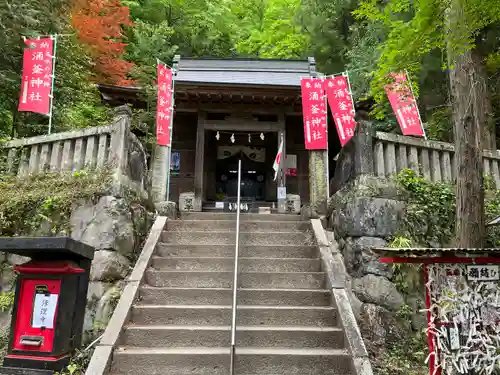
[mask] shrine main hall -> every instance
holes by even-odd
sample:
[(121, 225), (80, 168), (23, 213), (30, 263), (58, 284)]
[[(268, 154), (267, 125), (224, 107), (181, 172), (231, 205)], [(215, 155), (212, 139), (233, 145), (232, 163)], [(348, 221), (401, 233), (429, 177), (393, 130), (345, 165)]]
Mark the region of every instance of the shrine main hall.
[[(256, 206), (274, 206), (278, 201), (278, 187), (286, 187), (287, 199), (300, 200), (300, 205), (309, 204), (313, 206), (324, 205), (328, 197), (329, 176), (333, 174), (334, 164), (332, 158), (341, 150), (334, 125), (329, 120), (330, 161), (326, 150), (305, 150), (300, 81), (303, 77), (319, 77), (314, 59), (301, 60), (244, 59), (183, 58), (176, 56), (172, 64), (176, 72), (174, 90), (175, 103), (173, 124), (171, 169), (169, 201), (185, 202), (184, 196), (192, 197), (192, 211), (213, 210), (221, 207), (221, 203), (237, 196), (238, 160), (242, 160), (241, 197)], [(152, 173), (152, 191), (154, 202), (166, 201), (167, 195), (168, 147), (156, 146), (149, 162)], [(127, 103), (133, 106), (145, 106), (139, 98), (140, 88), (98, 85), (103, 100), (112, 105)], [(273, 165), (281, 138), (284, 142), (282, 171), (274, 181)]]

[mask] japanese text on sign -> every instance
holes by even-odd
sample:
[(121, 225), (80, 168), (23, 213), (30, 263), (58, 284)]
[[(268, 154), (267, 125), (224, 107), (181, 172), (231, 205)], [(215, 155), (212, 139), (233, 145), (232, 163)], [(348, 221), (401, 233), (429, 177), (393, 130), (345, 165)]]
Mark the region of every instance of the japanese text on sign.
[(324, 97), (324, 90), (322, 80), (318, 78), (303, 78), (301, 82), (302, 105), (304, 126), (305, 148), (309, 150), (314, 150), (327, 149), (328, 142), (327, 137), (327, 124), (326, 107)]
[(332, 114), (338, 134), (340, 142), (342, 147), (353, 137), (356, 124), (354, 116), (354, 105), (351, 93), (349, 89), (348, 76), (340, 75), (332, 77), (326, 79), (324, 83), (325, 89)]
[(467, 279), (471, 281), (493, 281), (500, 280), (499, 265), (471, 265), (467, 267)]
[(36, 293), (35, 296), (33, 311), (32, 327), (35, 328), (43, 328), (54, 329), (54, 319), (55, 317), (58, 298), (58, 294), (51, 294), (47, 295)]
[(173, 112), (173, 71), (164, 64), (158, 64), (157, 73), (158, 88), (157, 91), (157, 114), (156, 118), (157, 134), (157, 141), (158, 145), (169, 146), (171, 141), (170, 137)]
[(405, 74), (400, 73), (398, 74), (394, 74), (394, 82), (386, 86), (385, 90), (391, 105), (399, 123), (403, 135), (409, 135), (424, 136), (424, 134), (417, 105), (415, 98), (409, 86), (409, 83)]
[(23, 70), (20, 97), (18, 109), (21, 111), (27, 111), (49, 115), (50, 113), (50, 107), (53, 73), (52, 71), (53, 67), (53, 40), (50, 38), (42, 38), (44, 39), (25, 40), (26, 46), (23, 57)]

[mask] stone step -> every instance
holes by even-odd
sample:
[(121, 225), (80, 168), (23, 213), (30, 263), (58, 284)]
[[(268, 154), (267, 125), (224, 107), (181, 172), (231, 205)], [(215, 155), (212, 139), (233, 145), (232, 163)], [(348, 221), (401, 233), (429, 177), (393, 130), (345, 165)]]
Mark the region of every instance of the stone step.
[[(229, 346), (231, 333), (229, 325), (222, 326), (180, 325), (130, 325), (121, 333), (120, 345), (129, 346), (155, 348), (168, 347), (220, 347)], [(241, 326), (237, 326), (236, 341), (236, 346), (290, 348), (325, 348), (344, 349), (344, 334), (341, 328), (335, 327), (285, 326)]]
[[(253, 221), (295, 221), (300, 220), (300, 215), (288, 214), (263, 214), (245, 213), (241, 213), (240, 218), (240, 222)], [(191, 212), (183, 212), (180, 216), (182, 220), (208, 220), (212, 221), (217, 220), (227, 220), (236, 221), (236, 213), (225, 213)]]
[[(140, 288), (139, 302), (144, 304), (167, 305), (181, 304), (190, 305), (232, 305), (232, 288), (185, 288), (187, 287), (175, 288), (161, 287), (159, 288), (143, 286)], [(331, 294), (327, 289), (238, 289), (238, 305), (264, 305), (297, 306), (329, 306)]]
[[(229, 375), (229, 349), (227, 345), (222, 348), (147, 348), (119, 347), (114, 351), (111, 375), (135, 375), (139, 374), (158, 375)], [(346, 350), (336, 349), (313, 349), (269, 348), (249, 348), (237, 347), (235, 359), (235, 373), (239, 375), (347, 375), (356, 374), (352, 369), (352, 359)]]
[[(172, 305), (168, 306), (156, 305), (135, 305), (132, 310), (131, 319), (132, 323), (142, 325), (150, 324), (159, 325), (169, 324), (176, 325), (186, 324), (191, 325), (231, 325), (232, 305)], [(237, 325), (263, 325), (267, 326), (284, 325), (313, 326), (337, 326), (336, 310), (329, 306), (241, 306), (237, 307)]]
[[(239, 258), (239, 271), (244, 272), (313, 272), (321, 270), (320, 259), (288, 258)], [(234, 258), (227, 257), (221, 258), (183, 257), (153, 257), (152, 268), (159, 270), (176, 270), (199, 271), (234, 271)]]
[[(318, 258), (319, 252), (316, 246), (286, 245), (263, 245), (253, 246), (240, 244), (239, 251), (239, 255), (242, 257), (275, 258)], [(235, 245), (220, 245), (216, 246), (210, 245), (194, 245), (190, 244), (182, 245), (177, 245), (158, 243), (156, 253), (157, 255), (166, 257), (170, 256), (187, 257), (234, 257), (235, 251)]]
[[(240, 232), (240, 245), (307, 245), (311, 246), (315, 244), (311, 234), (297, 231), (289, 232), (278, 231), (280, 232)], [(236, 237), (236, 233), (226, 232), (208, 232), (200, 231), (178, 232), (166, 232), (162, 232), (161, 241), (168, 244), (191, 245), (235, 245)]]
[[(209, 231), (234, 232), (236, 228), (236, 220), (168, 220), (166, 226), (166, 231)], [(310, 228), (310, 223), (306, 221), (252, 221), (254, 222), (244, 221), (240, 223), (240, 232), (262, 232), (287, 231), (306, 230)]]
[[(233, 279), (233, 272), (186, 271), (159, 271), (149, 269), (146, 273), (146, 280), (147, 284), (157, 287), (182, 287), (205, 288), (228, 288), (232, 287)], [(239, 287), (244, 288), (263, 288), (267, 289), (274, 288), (319, 289), (324, 287), (325, 283), (325, 276), (323, 272), (282, 272), (280, 273), (252, 272), (242, 273), (239, 277)]]

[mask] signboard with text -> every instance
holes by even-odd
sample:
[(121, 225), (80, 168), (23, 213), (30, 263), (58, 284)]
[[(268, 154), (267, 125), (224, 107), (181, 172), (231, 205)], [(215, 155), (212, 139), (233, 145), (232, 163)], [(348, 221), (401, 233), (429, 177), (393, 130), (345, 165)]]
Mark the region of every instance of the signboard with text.
[(324, 84), (330, 108), (335, 124), (339, 138), (342, 147), (353, 137), (356, 124), (354, 115), (355, 115), (353, 99), (349, 87), (348, 77), (345, 75), (338, 75), (326, 79)]
[(171, 146), (171, 135), (170, 137), (173, 112), (173, 71), (164, 64), (158, 64), (157, 71), (157, 79), (158, 83), (157, 96), (157, 107), (156, 126), (157, 144), (163, 146)]
[(301, 83), (302, 104), (304, 128), (305, 148), (308, 150), (326, 150), (328, 146), (327, 118), (323, 84), (322, 79), (318, 78), (302, 78)]
[(51, 37), (45, 38), (26, 40), (26, 46), (23, 56), (23, 68), (21, 88), (18, 110), (38, 113), (46, 115), (50, 115), (51, 98), (51, 94), (53, 79), (53, 46), (53, 41)]
[(393, 82), (385, 87), (385, 90), (396, 117), (401, 129), (403, 135), (425, 136), (421, 121), (420, 116), (415, 98), (411, 91), (410, 84), (405, 74), (401, 73), (395, 74)]

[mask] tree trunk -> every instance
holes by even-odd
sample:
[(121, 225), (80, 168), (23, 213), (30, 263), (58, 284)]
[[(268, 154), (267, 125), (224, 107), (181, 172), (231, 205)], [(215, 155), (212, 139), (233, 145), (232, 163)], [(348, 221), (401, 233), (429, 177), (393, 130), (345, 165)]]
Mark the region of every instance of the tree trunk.
[(466, 22), (460, 0), (454, 0), (449, 10), (450, 41), (448, 55), (450, 70), (450, 85), (453, 103), (453, 114), (455, 145), (455, 163), (457, 170), (456, 193), (456, 213), (455, 246), (478, 248), (483, 247), (485, 227), (484, 216), (484, 205), (482, 140), (483, 130), (486, 125), (486, 117), (483, 113), (485, 100), (484, 95), (486, 91), (480, 88), (480, 76), (471, 50), (456, 52), (453, 48), (453, 39), (459, 37), (454, 41), (462, 39), (465, 35), (461, 35), (461, 28)]
[(479, 121), (482, 125), (482, 140), (483, 149), (488, 150), (496, 150), (496, 137), (495, 126), (491, 101), (491, 98), (488, 86), (488, 76), (485, 64), (485, 56), (481, 51), (479, 46), (481, 41), (478, 41), (478, 47), (472, 50), (472, 60), (475, 66), (475, 70), (477, 74), (477, 84), (476, 82), (479, 109), (477, 114), (481, 116)]

